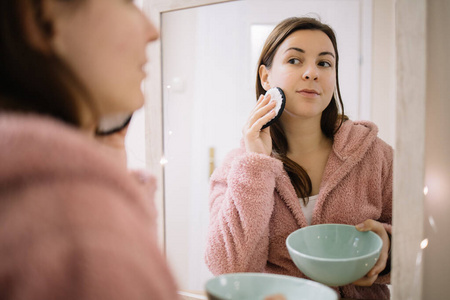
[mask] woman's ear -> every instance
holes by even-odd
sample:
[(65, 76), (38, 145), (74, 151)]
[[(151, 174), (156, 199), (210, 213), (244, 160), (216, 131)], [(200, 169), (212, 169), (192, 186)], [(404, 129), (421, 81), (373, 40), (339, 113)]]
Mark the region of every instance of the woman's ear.
[(269, 76), (269, 71), (265, 65), (260, 65), (259, 69), (259, 73), (261, 84), (261, 85), (266, 91), (270, 89)]
[(50, 17), (51, 5), (52, 5), (49, 0), (44, 0), (40, 2), (41, 7), (36, 7), (37, 4), (33, 4), (32, 1), (23, 1), (22, 10), (22, 20), (24, 33), (31, 46), (44, 54), (49, 54), (52, 52), (51, 45), (51, 40), (54, 33), (53, 30), (53, 25)]

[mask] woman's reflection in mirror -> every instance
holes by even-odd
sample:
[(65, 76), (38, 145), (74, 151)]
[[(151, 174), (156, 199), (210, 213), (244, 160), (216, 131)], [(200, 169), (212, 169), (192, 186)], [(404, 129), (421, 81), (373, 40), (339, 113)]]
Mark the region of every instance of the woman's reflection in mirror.
[[(332, 29), (315, 18), (288, 18), (278, 24), (266, 40), (259, 59), (256, 86), (257, 103), (244, 126), (241, 147), (229, 153), (222, 166), (215, 171), (211, 178), (210, 203), (210, 221), (206, 254), (206, 263), (214, 275), (235, 272), (264, 272), (305, 277), (293, 263), (284, 243), (289, 234), (298, 229), (312, 224), (338, 223), (355, 225), (361, 231), (373, 231), (383, 239), (383, 246), (379, 260), (366, 276), (350, 285), (335, 288), (342, 297), (358, 299), (389, 299), (390, 264), (389, 260), (390, 238), (392, 217), (393, 149), (378, 137), (376, 125), (368, 121), (352, 121), (345, 116), (338, 80), (339, 57), (335, 35)], [(261, 130), (262, 126), (274, 117), (275, 103), (263, 96), (268, 89), (279, 86), (284, 92), (286, 97), (285, 110), (277, 121), (269, 127)]]

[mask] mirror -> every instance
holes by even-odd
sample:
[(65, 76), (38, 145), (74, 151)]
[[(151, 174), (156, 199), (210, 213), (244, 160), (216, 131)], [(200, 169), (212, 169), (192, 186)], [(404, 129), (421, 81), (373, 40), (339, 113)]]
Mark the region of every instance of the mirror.
[[(166, 254), (177, 276), (181, 289), (190, 290), (202, 290), (205, 281), (212, 276), (204, 264), (205, 237), (207, 232), (209, 201), (208, 197), (210, 172), (222, 163), (224, 156), (234, 148), (239, 147), (242, 127), (255, 103), (254, 83), (257, 69), (256, 62), (265, 39), (276, 24), (287, 17), (306, 15), (317, 17), (332, 26), (336, 32), (340, 54), (339, 77), (346, 114), (353, 120), (365, 119), (386, 125), (386, 121), (377, 120), (378, 106), (384, 107), (391, 106), (394, 101), (388, 97), (378, 97), (372, 94), (372, 77), (377, 77), (388, 56), (377, 59), (371, 54), (375, 51), (373, 45), (380, 42), (373, 40), (375, 34), (372, 25), (373, 6), (370, 1), (351, 1), (279, 0), (275, 1), (238, 1), (165, 12), (161, 16), (162, 71), (164, 157), (166, 163), (164, 167), (165, 231)], [(381, 133), (381, 137), (392, 145), (395, 125), (392, 121), (388, 126), (389, 130)], [(386, 68), (381, 73), (393, 75), (393, 69)], [(389, 43), (383, 42), (384, 47), (389, 48)], [(383, 78), (386, 87), (388, 78)], [(389, 94), (394, 92), (383, 89)], [(378, 99), (376, 104), (371, 99)]]
[[(159, 224), (161, 240), (161, 245), (165, 250), (177, 276), (190, 277), (189, 268), (196, 270), (195, 263), (186, 258), (181, 258), (192, 252), (203, 261), (202, 253), (196, 253), (194, 249), (200, 249), (194, 244), (189, 244), (191, 240), (189, 236), (179, 238), (171, 238), (171, 230), (178, 234), (176, 226), (188, 228), (197, 238), (194, 243), (200, 241), (206, 229), (197, 227), (206, 216), (207, 208), (193, 213), (198, 219), (189, 217), (189, 209), (185, 209), (182, 213), (169, 215), (174, 206), (183, 205), (190, 202), (191, 193), (200, 190), (205, 194), (205, 189), (195, 186), (191, 192), (192, 183), (189, 185), (181, 180), (180, 186), (170, 184), (163, 175), (182, 171), (177, 168), (171, 171), (170, 155), (176, 155), (178, 150), (173, 147), (176, 136), (183, 138), (180, 130), (183, 124), (190, 129), (189, 134), (201, 136), (209, 130), (211, 135), (218, 131), (212, 132), (213, 126), (202, 128), (203, 132), (196, 132), (192, 130), (193, 126), (199, 127), (204, 118), (213, 118), (202, 114), (196, 109), (197, 115), (189, 115), (186, 110), (181, 117), (191, 120), (190, 124), (178, 122), (170, 113), (171, 105), (178, 105), (181, 111), (184, 107), (178, 94), (191, 92), (194, 87), (186, 85), (181, 73), (177, 74), (167, 73), (164, 68), (165, 50), (169, 50), (163, 39), (169, 35), (164, 27), (165, 22), (170, 20), (172, 14), (181, 13), (187, 8), (203, 9), (202, 5), (229, 1), (211, 0), (146, 0), (143, 7), (155, 24), (161, 24), (161, 40), (151, 45), (149, 51), (151, 62), (149, 69), (150, 78), (146, 81), (145, 88), (147, 99), (145, 124), (146, 156), (146, 164), (164, 185), (164, 189), (159, 189), (156, 199), (160, 214)], [(360, 109), (355, 109), (359, 115), (351, 115), (352, 118), (363, 118), (373, 120), (379, 127), (379, 135), (390, 144), (394, 146), (416, 145), (421, 142), (422, 137), (418, 136), (412, 144), (407, 134), (408, 126), (395, 129), (396, 117), (403, 114), (395, 106), (397, 96), (404, 96), (411, 95), (413, 89), (404, 91), (401, 84), (397, 82), (398, 74), (402, 78), (410, 78), (412, 73), (403, 71), (398, 67), (410, 60), (406, 54), (415, 50), (405, 46), (411, 44), (411, 40), (420, 44), (419, 40), (400, 34), (410, 28), (416, 28), (404, 20), (409, 20), (411, 16), (415, 17), (421, 9), (410, 8), (410, 4), (399, 0), (394, 8), (394, 0), (354, 0), (350, 1), (338, 0), (322, 0), (317, 2), (323, 5), (325, 12), (317, 12), (324, 22), (328, 22), (337, 30), (338, 44), (340, 39), (340, 34), (336, 25), (327, 20), (327, 16), (333, 13), (333, 4), (340, 5), (351, 3), (359, 5), (359, 17), (364, 20), (361, 24), (373, 24), (370, 28), (361, 29), (360, 35), (367, 31), (371, 36), (361, 37), (360, 40), (369, 39), (371, 43), (362, 43), (358, 46), (365, 45), (369, 48), (360, 52), (370, 55), (363, 57), (362, 63), (371, 65), (365, 76), (361, 75), (358, 81), (361, 94), (367, 93), (364, 101), (358, 103)], [(199, 150), (198, 145), (185, 144), (183, 149), (187, 155), (183, 154), (186, 159), (176, 165), (192, 166), (189, 155), (201, 156), (202, 164), (193, 175), (187, 178), (194, 178), (198, 175), (199, 181), (208, 182), (203, 178), (209, 174), (209, 148)], [(255, 97), (252, 93), (254, 84), (253, 73), (255, 67), (251, 65), (251, 47), (247, 46), (246, 51), (239, 53), (249, 63), (248, 70), (252, 74), (250, 79), (243, 79), (248, 81), (250, 86), (240, 83), (245, 88), (237, 95), (253, 104), (240, 104), (233, 107), (224, 107), (229, 111), (244, 111), (253, 105)], [(415, 246), (416, 236), (414, 233), (414, 241), (401, 240), (394, 249), (394, 265), (403, 267), (414, 266), (415, 259), (414, 251), (407, 251)], [(239, 116), (233, 116), (228, 121), (227, 131), (238, 135), (229, 139), (233, 142), (232, 147), (236, 147), (239, 140), (241, 128), (243, 123)], [(393, 274), (394, 288), (395, 294), (410, 294), (412, 286), (412, 281), (402, 280), (405, 284), (399, 285), (398, 267)], [(400, 211), (404, 212), (403, 207), (394, 207), (395, 220), (404, 220), (395, 230), (400, 231), (407, 237), (413, 235), (411, 227), (406, 226), (407, 217), (400, 217)], [(182, 55), (185, 47), (191, 48), (204, 41), (190, 40), (187, 45), (177, 44), (178, 52), (173, 52), (170, 56), (187, 60), (192, 58)], [(258, 2), (259, 11), (274, 11), (273, 3), (279, 1), (250, 0), (237, 2), (247, 3), (250, 7), (252, 2)], [(399, 172), (395, 171), (396, 176), (404, 178), (421, 177), (416, 175), (420, 170), (416, 172), (405, 172), (401, 168)], [(296, 10), (297, 14), (292, 14), (292, 4), (303, 1), (285, 1), (291, 4), (287, 16), (296, 15), (303, 15), (314, 10)], [(169, 193), (176, 193), (177, 189), (183, 192), (182, 200), (171, 203)], [(266, 19), (252, 24), (264, 27), (276, 24), (279, 20), (272, 20)], [(223, 64), (224, 57), (210, 60), (211, 66), (224, 65), (230, 69), (236, 67)], [(226, 151), (218, 148), (214, 152), (216, 165), (220, 165), (220, 158)], [(402, 109), (420, 115), (417, 109), (406, 104), (407, 100), (399, 100), (404, 102)], [(198, 74), (196, 69), (184, 69), (180, 67), (189, 77)], [(180, 284), (181, 288), (196, 288), (195, 284), (185, 280), (186, 284)], [(222, 86), (216, 93), (231, 93), (229, 88)], [(396, 186), (397, 193), (412, 195), (405, 192), (407, 188)], [(210, 5), (205, 7), (213, 7), (236, 3), (231, 1), (227, 3)], [(348, 112), (347, 92), (343, 92), (343, 98)], [(188, 24), (184, 24), (176, 29), (190, 34), (183, 28)], [(235, 55), (234, 50), (242, 46), (233, 45), (231, 55)], [(406, 160), (397, 164), (396, 168), (406, 165)], [(404, 117), (400, 121), (404, 124), (408, 123), (408, 118)], [(249, 78), (243, 73), (238, 73), (239, 78)], [(416, 276), (410, 272), (401, 278)], [(408, 147), (400, 147), (398, 153), (403, 152)], [(175, 241), (175, 248), (171, 248), (171, 239)], [(203, 199), (197, 201), (207, 204), (208, 199)], [(399, 134), (405, 133), (401, 139), (396, 138)], [(344, 15), (350, 19), (349, 10)], [(402, 253), (401, 260), (395, 253)], [(212, 40), (214, 35), (211, 29), (211, 37), (208, 41)], [(339, 44), (340, 52), (344, 52), (341, 44)], [(206, 106), (211, 106), (212, 102), (208, 101)], [(205, 89), (209, 88), (207, 84), (203, 83)], [(403, 22), (394, 20), (400, 17)], [(250, 32), (250, 28), (245, 28), (246, 32)], [(193, 224), (188, 224), (189, 220), (193, 220)], [(422, 225), (419, 219), (417, 227)], [(206, 271), (202, 276), (208, 276)], [(235, 88), (232, 93), (236, 96)], [(416, 101), (425, 101), (420, 98)], [(174, 128), (169, 131), (167, 127)], [(174, 251), (179, 247), (179, 252)], [(164, 112), (158, 115), (158, 111)], [(186, 178), (180, 175), (180, 179)], [(396, 54), (399, 59), (395, 60)], [(191, 141), (185, 137), (187, 142)]]

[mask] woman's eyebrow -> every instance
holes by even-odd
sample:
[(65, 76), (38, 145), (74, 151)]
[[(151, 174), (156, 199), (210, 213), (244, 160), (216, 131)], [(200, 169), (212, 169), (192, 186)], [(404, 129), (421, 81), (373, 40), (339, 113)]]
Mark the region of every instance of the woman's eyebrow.
[[(297, 47), (292, 47), (288, 48), (285, 52), (285, 53), (291, 50), (293, 50), (301, 53), (305, 53), (305, 50), (302, 49)], [(319, 56), (331, 55), (334, 59), (335, 57), (335, 56), (332, 52), (326, 51), (319, 53)]]
[(285, 52), (285, 53), (291, 50), (294, 50), (302, 53), (306, 53), (305, 52), (303, 49), (295, 47), (292, 47), (288, 48)]
[(331, 52), (326, 51), (324, 52), (319, 53), (319, 56), (330, 55), (334, 58), (335, 58), (334, 54)]

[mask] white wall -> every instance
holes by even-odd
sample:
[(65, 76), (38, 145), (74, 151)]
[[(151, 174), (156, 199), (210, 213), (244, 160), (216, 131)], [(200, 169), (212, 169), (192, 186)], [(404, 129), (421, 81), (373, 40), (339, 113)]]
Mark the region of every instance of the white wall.
[(376, 123), (379, 129), (379, 136), (390, 145), (395, 146), (395, 121), (396, 103), (395, 99), (396, 95), (396, 87), (395, 34), (395, 0), (373, 0), (373, 29), (372, 33), (373, 37), (372, 60), (372, 87), (371, 120)]
[(127, 156), (127, 165), (129, 169), (145, 169), (146, 165), (145, 154), (145, 118), (144, 109), (142, 108), (134, 113), (128, 129), (127, 134), (125, 140), (125, 145)]
[[(185, 10), (163, 14), (161, 30), (163, 59), (162, 64), (164, 70), (172, 70), (172, 72), (164, 71), (162, 75), (163, 91), (164, 153), (167, 163), (164, 168), (164, 184), (169, 188), (164, 189), (166, 221), (166, 234), (165, 238), (167, 259), (176, 276), (180, 287), (184, 288), (188, 286), (190, 270), (190, 244), (195, 241), (196, 236), (191, 234), (192, 223), (196, 220), (190, 210), (192, 207), (191, 202), (197, 200), (191, 196), (193, 190), (198, 183), (193, 182), (192, 165), (194, 153), (192, 147), (195, 133), (194, 124), (196, 117), (202, 119), (203, 116), (195, 116), (194, 110), (196, 86), (191, 83), (196, 81), (196, 60), (192, 55), (196, 51), (196, 29), (197, 15), (195, 10)], [(203, 185), (208, 181), (206, 175), (196, 180), (201, 180)], [(176, 31), (177, 35), (167, 34)]]

